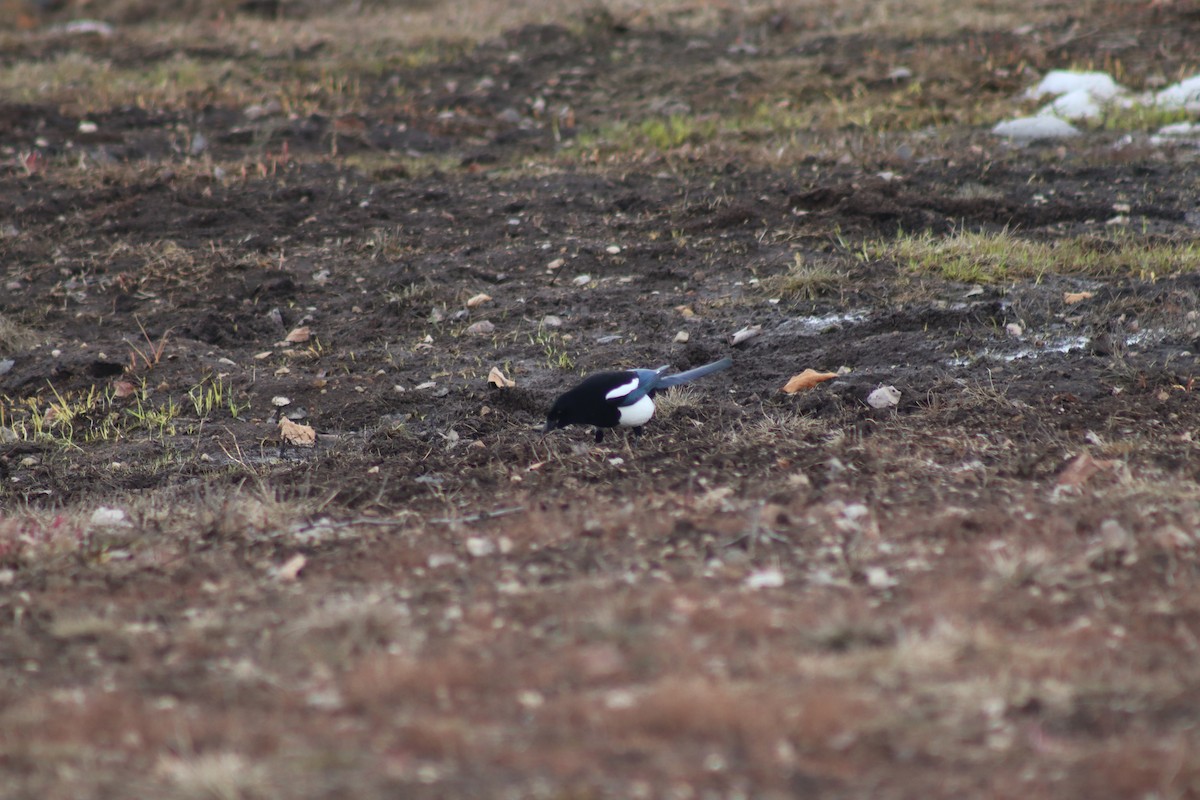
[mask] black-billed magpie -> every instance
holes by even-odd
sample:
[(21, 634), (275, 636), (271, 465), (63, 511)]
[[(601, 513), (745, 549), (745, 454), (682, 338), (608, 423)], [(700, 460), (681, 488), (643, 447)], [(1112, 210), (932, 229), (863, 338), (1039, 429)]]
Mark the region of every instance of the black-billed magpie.
[(642, 426), (653, 417), (655, 409), (653, 398), (656, 392), (726, 369), (732, 365), (732, 360), (728, 357), (716, 362), (677, 374), (667, 376), (663, 374), (669, 367), (663, 366), (655, 370), (643, 369), (599, 372), (588, 377), (575, 387), (559, 396), (549, 411), (543, 432), (548, 432), (574, 424), (595, 426), (595, 442), (602, 442), (605, 429), (620, 426), (633, 428), (635, 435), (640, 434)]

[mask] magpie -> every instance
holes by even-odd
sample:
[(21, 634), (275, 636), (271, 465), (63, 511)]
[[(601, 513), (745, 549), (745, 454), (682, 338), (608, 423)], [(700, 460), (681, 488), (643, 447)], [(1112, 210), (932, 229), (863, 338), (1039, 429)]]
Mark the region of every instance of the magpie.
[(642, 426), (651, 419), (655, 411), (653, 398), (656, 392), (726, 369), (733, 364), (729, 357), (688, 371), (667, 376), (663, 374), (669, 367), (665, 365), (655, 370), (645, 369), (600, 372), (585, 378), (581, 383), (558, 397), (549, 411), (543, 433), (574, 424), (595, 426), (595, 442), (602, 442), (605, 429), (619, 426), (632, 427), (635, 435), (640, 435)]

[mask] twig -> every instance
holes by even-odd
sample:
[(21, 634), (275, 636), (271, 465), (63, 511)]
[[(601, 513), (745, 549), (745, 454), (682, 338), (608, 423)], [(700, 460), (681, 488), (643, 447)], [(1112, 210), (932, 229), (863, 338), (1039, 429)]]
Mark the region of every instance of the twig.
[(469, 523), (503, 516), (519, 512), (525, 510), (525, 506), (500, 509), (495, 511), (485, 512), (463, 517), (456, 517), (438, 518), (430, 520), (431, 523), (438, 524)]

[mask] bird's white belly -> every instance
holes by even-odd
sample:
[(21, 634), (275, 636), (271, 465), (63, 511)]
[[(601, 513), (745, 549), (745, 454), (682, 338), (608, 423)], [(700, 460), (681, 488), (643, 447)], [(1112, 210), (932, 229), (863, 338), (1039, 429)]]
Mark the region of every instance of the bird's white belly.
[(636, 427), (644, 425), (653, 416), (655, 409), (653, 400), (647, 395), (630, 405), (619, 408), (619, 425), (629, 427)]

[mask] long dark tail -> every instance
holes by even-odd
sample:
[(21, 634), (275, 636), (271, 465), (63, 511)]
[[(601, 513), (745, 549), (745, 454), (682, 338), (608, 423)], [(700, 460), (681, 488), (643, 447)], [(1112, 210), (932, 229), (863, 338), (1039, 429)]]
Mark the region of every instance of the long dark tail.
[(732, 358), (726, 357), (719, 361), (680, 373), (660, 378), (655, 389), (663, 389), (682, 384), (723, 370), (732, 366)]

